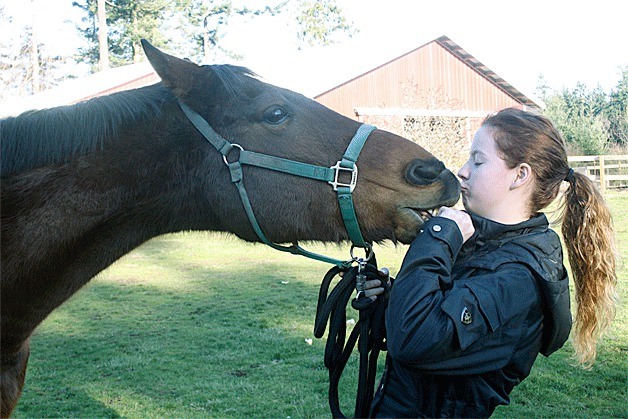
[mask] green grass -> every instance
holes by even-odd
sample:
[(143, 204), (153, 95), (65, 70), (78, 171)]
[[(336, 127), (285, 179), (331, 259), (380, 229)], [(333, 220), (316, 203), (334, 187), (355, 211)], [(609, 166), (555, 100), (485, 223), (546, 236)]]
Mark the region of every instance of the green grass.
[[(302, 418), (330, 416), (327, 401), (327, 372), (323, 365), (324, 341), (312, 337), (319, 282), (329, 265), (278, 252), (261, 245), (251, 245), (223, 235), (204, 233), (187, 233), (159, 237), (145, 244), (106, 270), (48, 318), (35, 333), (24, 393), (13, 417), (245, 417)], [(609, 195), (622, 257), (619, 273), (621, 303), (611, 333), (601, 344), (598, 361), (591, 372), (572, 365), (570, 344), (549, 358), (539, 357), (529, 378), (513, 390), (511, 406), (498, 408), (494, 417), (627, 417), (628, 359), (628, 311), (622, 303), (627, 298), (628, 270), (625, 259), (628, 254), (628, 193)], [(341, 401), (345, 413), (352, 413), (358, 364), (354, 353), (343, 379)], [(375, 248), (381, 266), (389, 266), (395, 275), (407, 248), (388, 245)], [(347, 249), (316, 244), (313, 249), (345, 258)]]

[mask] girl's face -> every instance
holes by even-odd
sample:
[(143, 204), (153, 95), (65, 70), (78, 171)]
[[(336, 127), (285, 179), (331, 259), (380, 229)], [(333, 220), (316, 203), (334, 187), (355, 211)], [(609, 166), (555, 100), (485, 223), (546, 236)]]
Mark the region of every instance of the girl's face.
[(460, 170), (458, 175), (461, 179), (461, 190), (464, 207), (469, 212), (496, 221), (506, 223), (512, 219), (513, 211), (518, 213), (525, 208), (525, 204), (522, 200), (520, 194), (512, 194), (513, 186), (519, 175), (519, 168), (509, 168), (501, 155), (493, 138), (493, 131), (491, 127), (482, 126), (475, 135), (471, 147), (469, 159)]

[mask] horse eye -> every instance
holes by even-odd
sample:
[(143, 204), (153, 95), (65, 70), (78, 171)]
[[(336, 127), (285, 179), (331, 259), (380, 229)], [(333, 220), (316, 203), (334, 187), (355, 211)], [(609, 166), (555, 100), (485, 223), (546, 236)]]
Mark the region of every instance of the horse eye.
[(276, 125), (283, 123), (290, 115), (287, 111), (280, 107), (271, 107), (265, 112), (263, 117), (264, 121), (271, 124)]

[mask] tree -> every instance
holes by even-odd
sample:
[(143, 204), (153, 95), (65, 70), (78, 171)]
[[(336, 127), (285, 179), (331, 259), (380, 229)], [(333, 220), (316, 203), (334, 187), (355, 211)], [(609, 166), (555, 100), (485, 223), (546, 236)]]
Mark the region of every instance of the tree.
[[(172, 0), (112, 0), (107, 2), (107, 8), (106, 22), (108, 29), (108, 44), (109, 58), (113, 67), (140, 61), (142, 56), (142, 50), (140, 42), (142, 38), (150, 39), (155, 46), (165, 46), (166, 40), (159, 29), (160, 23), (163, 19), (164, 14)], [(83, 58), (95, 68), (98, 64), (100, 56), (98, 38), (97, 8), (98, 0), (82, 0), (81, 4), (76, 1), (72, 3), (86, 12), (83, 23), (87, 25), (79, 29), (88, 42), (88, 47), (79, 51)]]
[(609, 96), (609, 101), (605, 111), (609, 121), (609, 129), (611, 137), (616, 144), (622, 147), (628, 146), (628, 66), (621, 70), (621, 78), (616, 88), (612, 90)]
[[(245, 6), (235, 7), (231, 0), (107, 0), (108, 51), (112, 65), (116, 66), (138, 61), (142, 53), (139, 40), (147, 37), (156, 47), (168, 47), (171, 42), (181, 54), (196, 61), (204, 60), (209, 63), (212, 50), (237, 59), (235, 53), (224, 48), (220, 42), (232, 18), (238, 16), (276, 15), (293, 9), (299, 26), (297, 38), (308, 45), (333, 43), (335, 34), (343, 33), (353, 34), (350, 26), (333, 0), (314, 1), (308, 0), (269, 0), (272, 4), (256, 9)], [(77, 0), (73, 4), (83, 10), (85, 14), (80, 32), (87, 39), (89, 47), (80, 51), (83, 58), (95, 68), (99, 61), (98, 45), (97, 6), (98, 0)]]
[(30, 63), (32, 70), (31, 74), (32, 86), (32, 92), (35, 93), (39, 92), (41, 89), (41, 82), (40, 73), (41, 71), (39, 63), (39, 53), (38, 44), (37, 27), (35, 23), (35, 1), (31, 0), (31, 31), (30, 54)]
[[(231, 19), (237, 16), (246, 16), (253, 17), (263, 15), (274, 16), (284, 11), (288, 1), (282, 1), (276, 4), (257, 9), (251, 9), (245, 6), (239, 7), (234, 6), (230, 0), (175, 0), (175, 6), (167, 21), (175, 22), (168, 32), (179, 32), (180, 39), (177, 44), (188, 42), (189, 49), (184, 49), (183, 54), (197, 61), (211, 62), (212, 55), (219, 53), (232, 58), (239, 58), (237, 54), (224, 48), (220, 42)], [(176, 46), (180, 49), (181, 45)]]
[(584, 84), (578, 83), (574, 90), (564, 89), (559, 93), (554, 93), (544, 99), (546, 106), (544, 112), (556, 125), (563, 135), (572, 153), (590, 155), (604, 154), (608, 146), (609, 138), (606, 121), (599, 111), (604, 106), (603, 99), (600, 95), (600, 91), (588, 92)]
[(3, 87), (0, 91), (0, 99), (5, 99), (14, 96), (22, 96), (29, 95), (41, 90), (55, 86), (62, 80), (70, 77), (64, 67), (72, 58), (51, 54), (45, 44), (36, 38), (36, 19), (31, 20), (31, 25), (22, 27), (14, 23), (12, 19), (4, 13), (4, 9), (0, 7), (0, 81)]
[(616, 87), (607, 94), (598, 86), (593, 89), (588, 89), (583, 83), (578, 83), (573, 90), (565, 89), (561, 92), (549, 92), (543, 77), (539, 78), (537, 90), (546, 104), (545, 114), (551, 118), (562, 132), (572, 152), (588, 154), (602, 154), (612, 147), (623, 153), (628, 144), (628, 67), (620, 68), (621, 77)]
[(334, 35), (341, 33), (351, 36), (356, 33), (352, 26), (343, 15), (340, 7), (338, 7), (335, 0), (304, 0), (298, 5), (296, 18), (299, 28), (297, 34), (297, 38), (302, 44), (306, 44), (310, 46), (319, 45), (328, 45), (334, 43)]
[(98, 33), (99, 59), (99, 68), (101, 71), (109, 68), (108, 36), (108, 26), (106, 20), (106, 0), (97, 0), (97, 11)]

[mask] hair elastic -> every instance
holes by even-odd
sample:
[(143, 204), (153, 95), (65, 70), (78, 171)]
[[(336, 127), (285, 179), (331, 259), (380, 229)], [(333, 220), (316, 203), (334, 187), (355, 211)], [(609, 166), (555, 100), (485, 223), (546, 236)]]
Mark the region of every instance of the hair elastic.
[(569, 170), (566, 175), (564, 180), (570, 183), (572, 183), (575, 179), (575, 173), (573, 169), (571, 168), (569, 168)]

